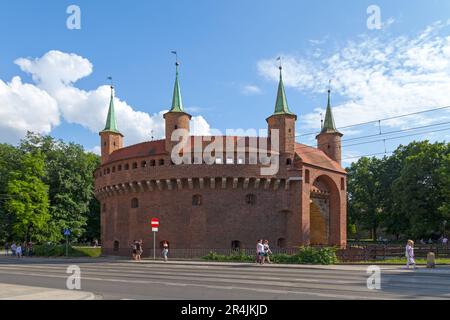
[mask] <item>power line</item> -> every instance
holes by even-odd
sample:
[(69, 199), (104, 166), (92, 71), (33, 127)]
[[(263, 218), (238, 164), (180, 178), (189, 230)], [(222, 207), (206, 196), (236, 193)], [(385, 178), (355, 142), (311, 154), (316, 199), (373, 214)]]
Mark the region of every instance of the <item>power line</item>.
[[(344, 129), (359, 126), (365, 125), (373, 123), (381, 123), (381, 122), (390, 120), (397, 119), (409, 116), (421, 114), (431, 112), (437, 111), (450, 108), (450, 106), (445, 106), (443, 107), (442, 107), (431, 109), (416, 112), (412, 113), (395, 116), (382, 119), (374, 120), (366, 122), (358, 123), (350, 125), (337, 128), (338, 129)], [(296, 135), (296, 137), (306, 136), (311, 135), (319, 134), (321, 132), (310, 132), (304, 134)]]
[[(445, 128), (439, 129), (426, 131), (412, 134), (398, 136), (394, 137), (390, 137), (386, 138), (358, 143), (347, 145), (342, 145), (341, 148), (344, 147), (354, 146), (359, 145), (369, 144), (378, 142), (382, 142), (390, 140), (400, 139), (402, 138), (420, 135), (428, 133), (440, 132), (450, 130), (450, 126)], [(313, 147), (310, 147), (314, 149), (312, 151), (304, 152), (300, 153), (300, 155), (314, 153), (321, 152), (321, 150), (317, 148)], [(361, 157), (363, 156), (359, 156), (357, 157)], [(300, 146), (303, 147), (305, 146)], [(343, 160), (345, 159), (340, 159)]]
[[(450, 124), (450, 121), (446, 122), (445, 122), (427, 125), (417, 127), (409, 128), (398, 130), (391, 131), (382, 133), (374, 134), (358, 137), (347, 139), (343, 139), (342, 142), (353, 141), (367, 138), (378, 137), (404, 132), (417, 130), (427, 128), (446, 125)], [(329, 144), (327, 143), (323, 143), (315, 146), (309, 145), (304, 144), (304, 146), (300, 146), (300, 148), (315, 148)], [(435, 131), (430, 131), (433, 132)], [(429, 132), (424, 132), (427, 133)]]

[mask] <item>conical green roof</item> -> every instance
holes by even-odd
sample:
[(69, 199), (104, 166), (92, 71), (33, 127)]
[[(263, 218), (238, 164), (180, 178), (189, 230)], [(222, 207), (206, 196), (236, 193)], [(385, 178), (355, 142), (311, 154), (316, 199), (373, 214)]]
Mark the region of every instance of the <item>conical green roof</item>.
[(171, 112), (184, 112), (182, 100), (178, 74), (178, 63), (176, 63), (176, 76), (174, 88), (172, 101), (172, 105), (170, 111)]
[(111, 132), (120, 133), (117, 127), (117, 124), (115, 114), (114, 101), (113, 88), (111, 85), (111, 96), (110, 101), (108, 114), (106, 124), (104, 129), (103, 132), (107, 132), (105, 131)]
[(329, 133), (338, 132), (335, 125), (334, 118), (332, 112), (330, 97), (331, 93), (331, 90), (328, 90), (328, 100), (325, 118), (321, 132), (322, 133)]
[(282, 69), (280, 66), (280, 76), (278, 89), (276, 102), (275, 107), (274, 115), (285, 114), (295, 115), (289, 110), (289, 109), (285, 92), (282, 76)]

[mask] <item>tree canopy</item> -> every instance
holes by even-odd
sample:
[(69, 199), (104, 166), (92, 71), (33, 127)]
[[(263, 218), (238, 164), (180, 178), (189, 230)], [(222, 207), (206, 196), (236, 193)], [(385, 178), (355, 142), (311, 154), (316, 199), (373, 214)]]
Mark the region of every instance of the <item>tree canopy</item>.
[(382, 159), (372, 158), (361, 158), (348, 168), (349, 223), (354, 226), (360, 231), (369, 231), (373, 239), (377, 239), (377, 232), (382, 232), (386, 235), (392, 235), (396, 237), (424, 238), (435, 237), (445, 233), (446, 221), (450, 222), (450, 144), (444, 143), (423, 141), (421, 142), (413, 142), (406, 146), (399, 146), (391, 156)]

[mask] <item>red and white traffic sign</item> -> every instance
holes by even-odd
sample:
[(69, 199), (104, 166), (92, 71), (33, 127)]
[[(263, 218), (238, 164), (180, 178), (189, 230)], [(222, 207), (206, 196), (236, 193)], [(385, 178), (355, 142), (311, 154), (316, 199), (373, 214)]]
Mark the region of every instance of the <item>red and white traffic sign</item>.
[(153, 218), (151, 219), (151, 223), (152, 231), (154, 232), (158, 232), (159, 224), (159, 219), (155, 218)]

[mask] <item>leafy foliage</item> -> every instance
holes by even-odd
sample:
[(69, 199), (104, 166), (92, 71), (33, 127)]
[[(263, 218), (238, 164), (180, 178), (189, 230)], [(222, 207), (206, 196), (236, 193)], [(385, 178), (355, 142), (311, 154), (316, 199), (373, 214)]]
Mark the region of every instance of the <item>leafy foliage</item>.
[[(301, 247), (297, 253), (293, 255), (283, 254), (274, 254), (270, 256), (271, 261), (275, 263), (292, 264), (315, 264), (328, 265), (337, 263), (338, 261), (336, 254), (336, 250), (332, 248)], [(212, 251), (201, 259), (212, 261), (220, 261), (227, 262), (225, 261), (244, 262), (255, 262), (255, 255), (245, 255), (242, 251), (228, 255), (222, 255)]]
[[(72, 240), (91, 240), (99, 237), (100, 230), (99, 219), (99, 205), (93, 194), (94, 177), (93, 172), (99, 164), (99, 157), (91, 153), (86, 153), (80, 145), (62, 142), (51, 137), (28, 133), (27, 137), (16, 147), (5, 145), (0, 145), (0, 228), (0, 240), (25, 240), (29, 234), (35, 237), (34, 241), (44, 240), (54, 242), (63, 240), (62, 229), (70, 228), (72, 235)], [(46, 207), (40, 204), (47, 202)], [(6, 185), (8, 189), (1, 189)]]
[(413, 238), (421, 238), (436, 237), (445, 233), (445, 220), (448, 228), (450, 220), (450, 144), (442, 143), (431, 143), (424, 141), (422, 142), (413, 142), (406, 146), (401, 146), (394, 152), (392, 156), (381, 159), (369, 158), (362, 158), (348, 169), (349, 176), (348, 187), (349, 223), (357, 225), (357, 229), (370, 230), (375, 241), (378, 230), (393, 235), (398, 239), (402, 237)]

